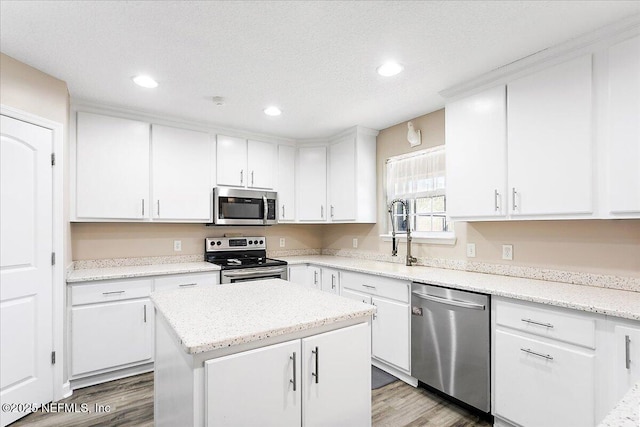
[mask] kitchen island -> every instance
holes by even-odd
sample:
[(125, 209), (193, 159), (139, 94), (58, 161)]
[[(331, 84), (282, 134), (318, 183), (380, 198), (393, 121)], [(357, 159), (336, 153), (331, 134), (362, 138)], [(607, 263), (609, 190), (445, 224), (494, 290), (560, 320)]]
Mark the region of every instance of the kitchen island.
[(195, 426), (232, 425), (276, 425), (280, 426), (337, 425), (365, 426), (371, 423), (370, 388), (370, 319), (376, 308), (371, 305), (300, 286), (278, 279), (272, 279), (204, 288), (154, 292), (151, 297), (155, 305), (155, 425), (191, 425)]

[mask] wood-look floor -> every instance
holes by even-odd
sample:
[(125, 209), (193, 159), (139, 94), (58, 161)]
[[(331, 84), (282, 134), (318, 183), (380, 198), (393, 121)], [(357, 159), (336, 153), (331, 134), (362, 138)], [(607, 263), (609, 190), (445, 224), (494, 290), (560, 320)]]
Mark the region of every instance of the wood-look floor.
[[(29, 415), (13, 423), (10, 427), (49, 427), (70, 426), (87, 427), (91, 426), (128, 427), (153, 427), (153, 372), (85, 388), (75, 390), (72, 396), (59, 402), (70, 404), (76, 403), (79, 408), (82, 403), (90, 405), (91, 413), (44, 413), (38, 412)], [(490, 426), (490, 424), (461, 408), (421, 388), (414, 388), (399, 380), (372, 391), (372, 425), (383, 427), (419, 426), (442, 427), (453, 427)], [(93, 412), (93, 404), (110, 406), (111, 412), (97, 413)]]

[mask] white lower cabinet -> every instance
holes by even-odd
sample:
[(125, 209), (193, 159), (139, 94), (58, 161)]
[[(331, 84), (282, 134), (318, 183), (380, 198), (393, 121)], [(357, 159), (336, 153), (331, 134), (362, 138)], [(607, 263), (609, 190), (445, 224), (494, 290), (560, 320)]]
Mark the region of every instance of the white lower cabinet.
[(527, 427), (537, 427), (594, 426), (596, 421), (596, 398), (597, 368), (596, 317), (578, 312), (545, 305), (528, 303), (493, 297), (494, 319), (494, 347), (493, 351), (494, 381), (493, 387), (494, 401), (493, 412), (500, 426), (504, 421)]
[(322, 268), (321, 275), (321, 289), (326, 292), (330, 292), (335, 294), (339, 294), (340, 286), (340, 272), (335, 269), (326, 268)]
[(497, 330), (495, 341), (495, 413), (500, 417), (523, 426), (559, 427), (574, 426), (594, 426), (595, 356), (593, 351), (579, 349), (557, 343), (553, 344), (515, 333)]
[(71, 379), (103, 373), (106, 371), (146, 363), (153, 362), (153, 305), (148, 298), (152, 288), (152, 279), (143, 279), (139, 280), (109, 281), (91, 284), (81, 284), (72, 286), (70, 291), (71, 299)]
[(370, 378), (370, 345), (367, 323), (350, 327), (211, 360), (205, 361), (205, 388), (206, 426), (230, 425), (237, 426), (259, 425), (264, 426), (327, 426), (334, 425), (367, 426), (371, 425)]
[(614, 333), (615, 359), (613, 363), (614, 391), (615, 401), (621, 399), (629, 390), (632, 386), (640, 381), (640, 325), (636, 326), (630, 326), (619, 324), (614, 326)]

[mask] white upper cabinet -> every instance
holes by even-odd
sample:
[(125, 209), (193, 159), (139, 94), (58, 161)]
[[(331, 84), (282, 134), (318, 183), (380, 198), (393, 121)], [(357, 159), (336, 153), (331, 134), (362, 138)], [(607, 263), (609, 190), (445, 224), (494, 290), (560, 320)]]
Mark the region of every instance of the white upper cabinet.
[(83, 220), (99, 219), (114, 220), (141, 220), (149, 217), (150, 208), (149, 197), (149, 163), (150, 125), (144, 122), (78, 111), (77, 116), (75, 155), (76, 166), (75, 183), (76, 196), (75, 203), (75, 218)]
[(612, 46), (608, 53), (608, 80), (609, 86), (607, 104), (609, 120), (606, 139), (608, 180), (606, 194), (608, 206), (607, 212), (618, 217), (632, 216), (636, 217), (640, 216), (640, 35)]
[(446, 105), (445, 113), (446, 135), (446, 166), (447, 212), (452, 217), (477, 217), (500, 218), (506, 215), (506, 133), (506, 87), (502, 85)]
[(328, 210), (327, 219), (332, 222), (343, 222), (376, 223), (376, 131), (358, 127), (356, 127), (331, 140), (328, 147), (328, 169), (327, 173), (328, 187)]
[(270, 189), (274, 188), (274, 166), (277, 156), (275, 144), (257, 141), (248, 141), (242, 138), (217, 135), (217, 185), (251, 188)]
[(278, 171), (277, 188), (279, 209), (278, 216), (279, 221), (291, 221), (295, 219), (295, 160), (296, 150), (294, 146), (278, 145)]
[(524, 77), (509, 83), (507, 87), (507, 101), (508, 181), (510, 197), (510, 215), (562, 215), (589, 214), (593, 212), (592, 97), (592, 55), (585, 55)]
[(274, 167), (277, 157), (277, 146), (272, 143), (248, 140), (248, 153), (247, 168), (248, 172), (247, 183), (247, 187), (252, 188), (269, 189), (273, 189), (275, 176)]
[(298, 149), (298, 158), (297, 179), (296, 183), (297, 191), (297, 204), (298, 220), (303, 221), (326, 221), (327, 215), (326, 203), (327, 197), (327, 151), (325, 146), (319, 146), (309, 147), (303, 146)]
[(163, 126), (152, 125), (152, 161), (153, 193), (152, 218), (159, 220), (178, 220), (211, 221), (211, 212), (212, 208), (211, 197), (211, 146), (210, 137), (208, 133)]
[(221, 135), (217, 135), (216, 154), (217, 176), (217, 185), (246, 187), (247, 179), (247, 143), (245, 139)]

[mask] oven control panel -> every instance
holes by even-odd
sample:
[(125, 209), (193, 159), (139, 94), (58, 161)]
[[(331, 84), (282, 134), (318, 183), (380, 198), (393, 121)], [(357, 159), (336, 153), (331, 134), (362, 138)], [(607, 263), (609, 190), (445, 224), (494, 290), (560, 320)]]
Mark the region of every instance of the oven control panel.
[(222, 251), (237, 250), (266, 250), (266, 237), (262, 236), (263, 237), (221, 237), (205, 238), (205, 251), (208, 252)]

